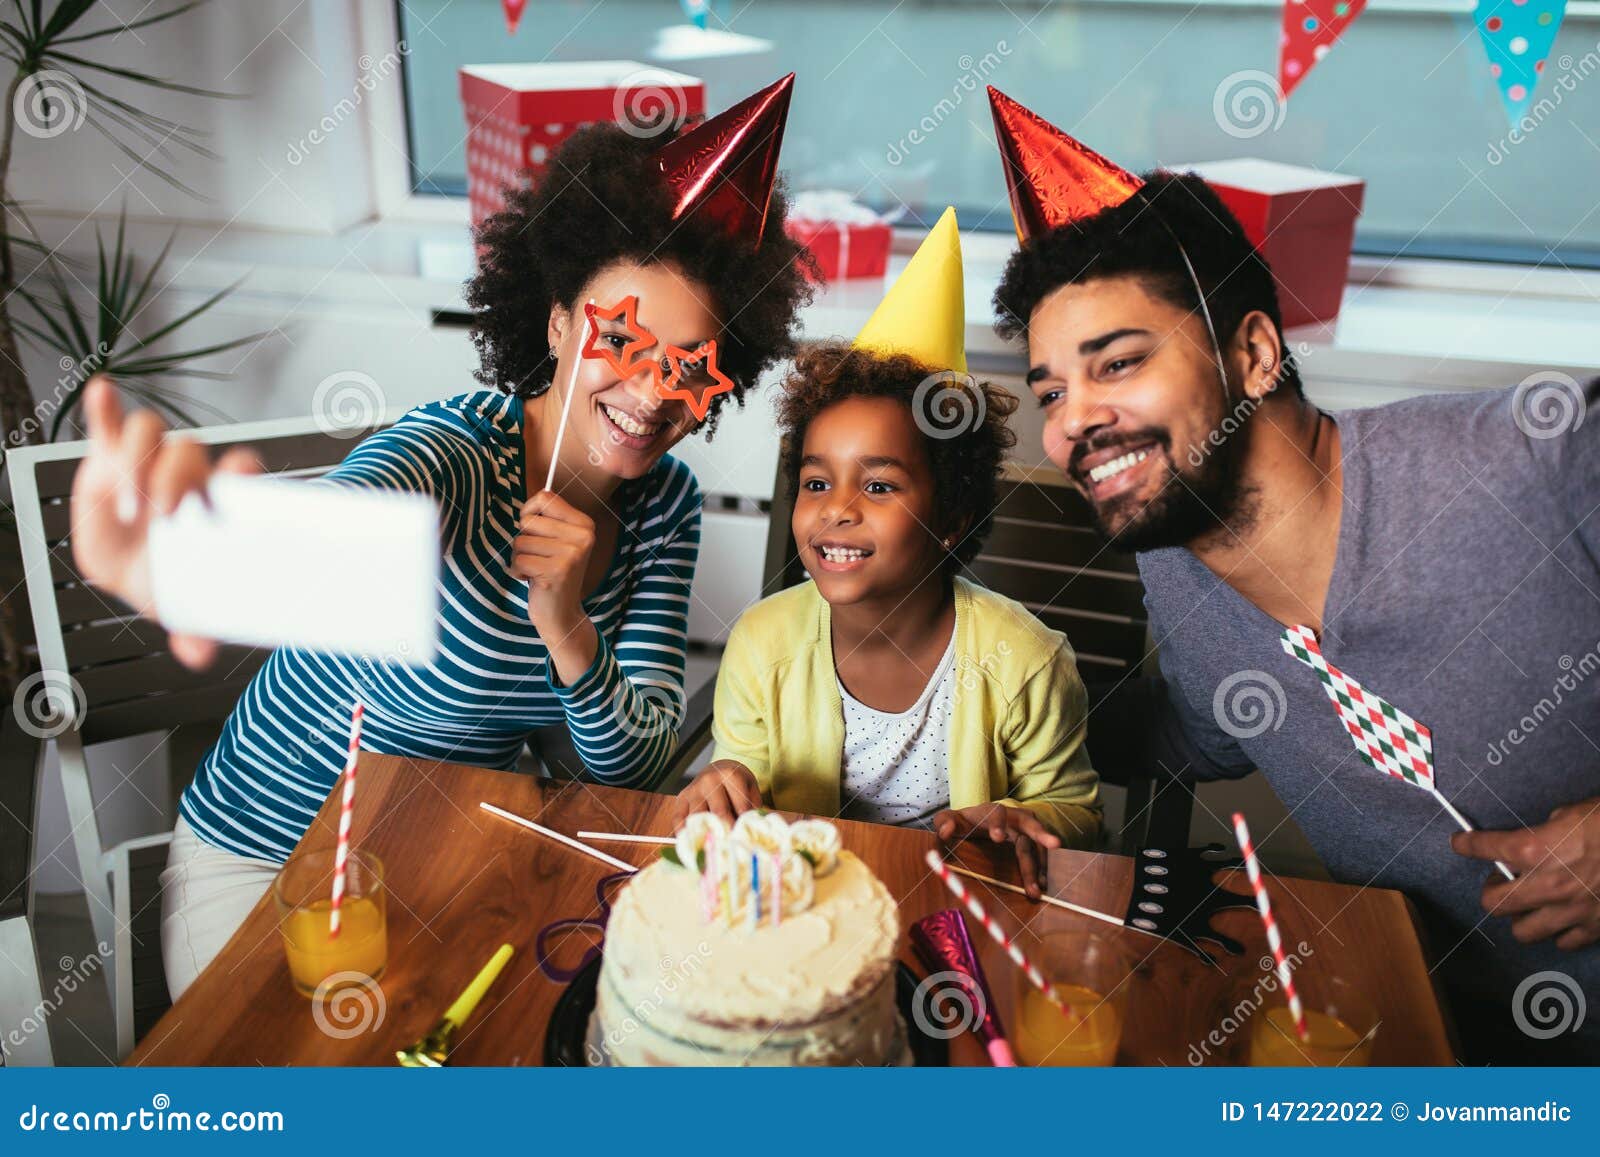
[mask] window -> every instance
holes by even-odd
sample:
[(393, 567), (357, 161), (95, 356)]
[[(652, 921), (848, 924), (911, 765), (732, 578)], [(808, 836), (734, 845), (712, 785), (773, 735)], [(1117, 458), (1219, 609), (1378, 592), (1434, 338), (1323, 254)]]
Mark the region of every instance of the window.
[(1278, 115), (1270, 96), (1281, 10), (1276, 0), (1077, 0), (1071, 4), (1016, 0), (716, 0), (712, 27), (769, 43), (764, 50), (687, 63), (653, 54), (662, 30), (686, 28), (677, 0), (545, 0), (528, 4), (517, 37), (508, 39), (497, 0), (402, 0), (399, 33), (407, 40), (406, 89), (414, 190), (455, 197), (464, 193), (464, 131), (455, 70), (465, 63), (629, 58), (703, 76), (713, 111), (791, 69), (799, 73), (782, 162), (793, 188), (843, 188), (877, 209), (908, 207), (907, 221), (931, 223), (945, 203), (956, 204), (964, 230), (1011, 229), (984, 88), (990, 82), (1131, 170), (1248, 155), (1363, 176), (1368, 190), (1356, 246), (1363, 253), (1600, 266), (1600, 14), (1571, 3), (1523, 129), (1511, 133), (1471, 19), (1471, 0), (1374, 0)]

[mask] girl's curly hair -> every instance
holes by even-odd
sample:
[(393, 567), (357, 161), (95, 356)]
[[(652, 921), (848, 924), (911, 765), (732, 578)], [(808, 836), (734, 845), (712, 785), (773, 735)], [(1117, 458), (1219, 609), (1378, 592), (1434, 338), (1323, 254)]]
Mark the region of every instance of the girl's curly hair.
[[(734, 397), (742, 408), (745, 392), (770, 365), (794, 352), (798, 309), (810, 299), (814, 259), (783, 230), (788, 201), (781, 187), (773, 190), (761, 245), (753, 249), (747, 237), (731, 237), (695, 213), (674, 222), (671, 197), (650, 157), (670, 136), (639, 139), (615, 125), (599, 124), (575, 132), (551, 155), (544, 176), (529, 186), (506, 190), (505, 208), (482, 223), (474, 236), (480, 251), (478, 272), (466, 285), (466, 300), (475, 312), (472, 337), (481, 359), (475, 378), (482, 384), (525, 397), (538, 396), (550, 386), (556, 364), (547, 340), (548, 314), (556, 302), (573, 309), (583, 288), (596, 273), (618, 260), (668, 263), (710, 290), (722, 328), (718, 336), (720, 368), (735, 382)], [(714, 398), (706, 429), (710, 433), (725, 396)]]
[(954, 371), (938, 371), (908, 355), (886, 355), (837, 343), (809, 345), (797, 356), (775, 407), (782, 439), (784, 473), (792, 492), (797, 488), (807, 428), (828, 407), (851, 397), (889, 397), (903, 402), (919, 430), (935, 484), (934, 517), (940, 532), (964, 528), (962, 535), (947, 554), (943, 570), (951, 573), (975, 558), (992, 526), (1004, 460), (1017, 439), (1006, 421), (1018, 406), (1018, 398), (997, 386)]

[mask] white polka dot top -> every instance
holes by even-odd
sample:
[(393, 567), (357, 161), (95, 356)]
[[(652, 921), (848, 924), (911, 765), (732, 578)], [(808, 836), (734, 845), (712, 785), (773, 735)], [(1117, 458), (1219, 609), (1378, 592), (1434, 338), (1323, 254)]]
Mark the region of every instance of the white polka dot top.
[(840, 682), (845, 728), (841, 783), (842, 818), (906, 826), (927, 826), (933, 815), (949, 805), (948, 736), (954, 685), (955, 631), (949, 646), (918, 700), (904, 712), (887, 714), (855, 700)]

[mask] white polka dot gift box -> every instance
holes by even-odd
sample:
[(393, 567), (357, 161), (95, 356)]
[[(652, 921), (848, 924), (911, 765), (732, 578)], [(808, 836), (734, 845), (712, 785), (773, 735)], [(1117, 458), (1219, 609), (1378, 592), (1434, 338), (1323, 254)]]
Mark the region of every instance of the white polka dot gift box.
[(697, 77), (631, 61), (476, 65), (463, 66), (459, 73), (461, 95), (468, 127), (467, 148), (468, 193), (473, 227), (503, 207), (503, 189), (542, 173), (554, 149), (580, 126), (596, 122), (616, 122), (635, 136), (662, 136), (671, 124), (705, 115), (704, 83)]

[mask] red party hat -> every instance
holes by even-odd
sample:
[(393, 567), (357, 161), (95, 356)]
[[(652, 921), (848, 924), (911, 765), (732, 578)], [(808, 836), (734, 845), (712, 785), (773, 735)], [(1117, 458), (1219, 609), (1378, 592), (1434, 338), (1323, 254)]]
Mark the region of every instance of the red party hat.
[(1123, 203), (1144, 184), (1141, 179), (1109, 161), (990, 85), (988, 92), (1018, 238), (1024, 243), (1062, 224), (1088, 217)]
[(792, 73), (664, 145), (655, 155), (664, 178), (675, 199), (674, 220), (692, 212), (710, 214), (728, 233), (747, 236), (758, 246), (763, 233), (794, 81)]

